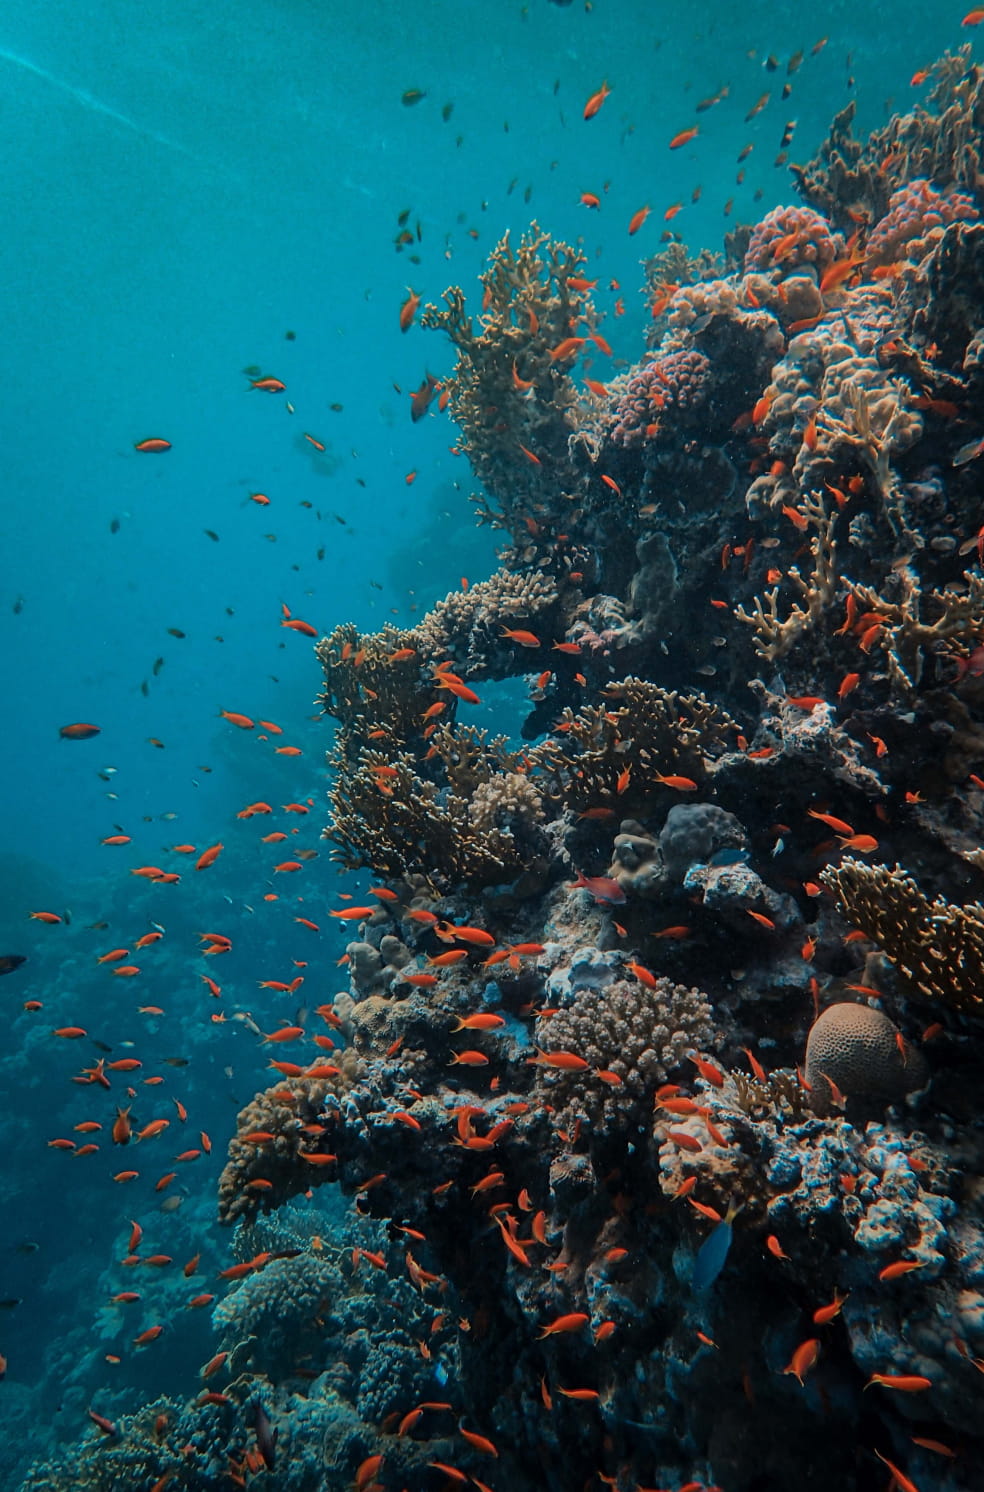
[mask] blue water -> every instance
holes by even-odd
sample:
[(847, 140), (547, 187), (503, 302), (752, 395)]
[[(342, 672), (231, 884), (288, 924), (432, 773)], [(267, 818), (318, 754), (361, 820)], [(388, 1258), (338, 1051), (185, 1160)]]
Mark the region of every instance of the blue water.
[[(177, 0), (165, 6), (39, 0), (0, 17), (0, 119), (3, 131), (3, 472), (0, 508), (0, 655), (3, 671), (0, 951), (27, 955), (28, 964), (3, 980), (6, 1208), (0, 1294), (23, 1302), (0, 1314), (0, 1346), (23, 1440), (0, 1446), (0, 1484), (14, 1487), (25, 1453), (78, 1437), (84, 1405), (123, 1376), (136, 1397), (193, 1392), (211, 1340), (206, 1318), (178, 1320), (160, 1352), (108, 1365), (99, 1326), (111, 1262), (125, 1251), (129, 1217), (157, 1218), (150, 1178), (114, 1186), (105, 1153), (75, 1161), (45, 1147), (87, 1114), (72, 1075), (95, 1059), (91, 1042), (52, 1039), (53, 1025), (80, 1024), (119, 1055), (131, 1041), (148, 1063), (185, 1058), (141, 1116), (186, 1103), (188, 1144), (205, 1128), (216, 1151), (181, 1174), (186, 1205), (148, 1226), (179, 1261), (201, 1249), (211, 1274), (228, 1261), (228, 1236), (213, 1225), (214, 1184), (237, 1110), (265, 1080), (266, 1055), (240, 1024), (216, 1024), (199, 974), (213, 975), (263, 1025), (291, 1010), (256, 990), (257, 979), (292, 979), (297, 958), (319, 1000), (332, 996), (344, 933), (302, 939), (293, 916), (323, 914), (342, 886), (320, 843), (330, 726), (316, 719), (320, 673), (309, 639), (280, 627), (282, 604), (327, 633), (337, 623), (408, 625), (448, 590), (495, 568), (495, 536), (473, 526), (470, 475), (444, 415), (410, 424), (408, 392), (453, 365), (442, 338), (396, 322), (408, 285), (430, 302), (455, 281), (477, 302), (476, 277), (497, 238), (535, 218), (559, 238), (583, 241), (591, 274), (620, 281), (626, 312), (604, 323), (617, 358), (637, 358), (646, 326), (639, 260), (658, 249), (665, 207), (687, 203), (673, 224), (694, 251), (793, 196), (787, 173), (772, 166), (786, 120), (797, 120), (792, 160), (811, 155), (836, 108), (856, 96), (861, 131), (910, 101), (909, 75), (963, 39), (960, 6), (900, 2), (888, 10), (837, 0), (812, 10), (757, 0), (671, 5), (629, 0), (368, 4)], [(286, 888), (241, 807), (254, 800), (313, 802), (289, 846), (322, 850)], [(159, 923), (167, 936), (140, 956), (139, 994), (94, 959)], [(220, 718), (222, 708), (274, 721), (304, 755), (290, 759)], [(672, 154), (666, 143), (724, 83), (730, 97), (700, 117), (701, 136)], [(166, 846), (225, 844), (217, 865), (198, 875)], [(179, 865), (180, 885), (151, 887), (127, 872), (144, 864)], [(231, 955), (200, 959), (196, 937), (210, 929), (234, 938)], [(596, 119), (582, 121), (584, 101), (607, 78), (613, 90)], [(778, 100), (788, 55), (807, 51), (787, 103)], [(250, 390), (248, 366), (285, 381), (283, 395)], [(66, 742), (58, 728), (80, 720), (100, 725), (97, 738)], [(406, 209), (420, 240), (397, 253), (398, 214)], [(134, 443), (153, 435), (172, 442), (164, 455), (136, 453)], [(625, 232), (632, 213), (648, 202), (654, 211), (636, 238)], [(750, 124), (743, 117), (768, 86), (774, 99)], [(756, 144), (737, 187), (735, 157), (747, 141)], [(27, 919), (37, 909), (72, 918), (52, 927)], [(579, 205), (585, 190), (603, 196), (599, 213)], [(137, 1003), (162, 1006), (164, 1017), (137, 1016)], [(771, 79), (762, 68), (770, 51), (783, 63)], [(100, 843), (119, 831), (133, 839), (121, 848)], [(280, 811), (262, 830), (295, 826)]]

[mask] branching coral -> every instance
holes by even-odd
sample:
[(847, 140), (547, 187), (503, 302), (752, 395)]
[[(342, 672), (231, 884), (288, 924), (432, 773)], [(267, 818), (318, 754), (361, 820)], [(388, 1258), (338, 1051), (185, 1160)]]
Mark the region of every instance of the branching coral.
[(600, 993), (592, 987), (576, 992), (572, 1003), (536, 1026), (536, 1043), (543, 1051), (574, 1051), (601, 1072), (593, 1077), (542, 1069), (537, 1080), (545, 1099), (559, 1109), (555, 1120), (566, 1133), (572, 1131), (579, 1118), (588, 1126), (586, 1138), (602, 1139), (615, 1133), (625, 1133), (647, 1113), (655, 1088), (695, 1049), (707, 1049), (714, 1039), (710, 1007), (704, 994), (659, 977), (652, 988), (634, 978), (619, 978)]
[(515, 670), (515, 648), (503, 645), (502, 628), (519, 626), (547, 631), (556, 624), (560, 588), (554, 576), (541, 570), (525, 569), (518, 571), (500, 569), (487, 579), (474, 584), (466, 591), (453, 591), (422, 619), (413, 633), (426, 656), (436, 661), (450, 657), (473, 677), (487, 675), (502, 677)]
[(530, 761), (552, 794), (570, 808), (601, 806), (619, 796), (618, 779), (628, 770), (634, 798), (661, 790), (660, 776), (681, 775), (698, 782), (705, 778), (708, 762), (727, 748), (727, 735), (737, 727), (724, 710), (701, 695), (680, 695), (633, 676), (610, 685), (604, 692), (611, 705), (585, 708), (576, 713), (568, 709), (554, 730), (564, 739), (549, 739), (529, 753)]
[(554, 240), (534, 223), (515, 249), (507, 233), (495, 249), (482, 280), (485, 295), (477, 327), (465, 310), (465, 296), (458, 286), (445, 291), (443, 310), (429, 304), (422, 316), (422, 326), (443, 329), (459, 353), (456, 368), (448, 382), (451, 412), (462, 431), (462, 445), (477, 476), (499, 505), (501, 520), (514, 530), (530, 508), (576, 488), (577, 474), (568, 457), (568, 440), (577, 423), (578, 391), (570, 376), (573, 360), (585, 342), (578, 334), (582, 321), (590, 332), (596, 321), (587, 290), (573, 286), (586, 262), (580, 251)]
[(836, 546), (834, 535), (835, 517), (825, 501), (817, 495), (809, 495), (800, 508), (806, 525), (813, 528), (808, 548), (813, 560), (810, 574), (804, 578), (797, 566), (790, 566), (786, 574), (805, 604), (794, 602), (786, 616), (781, 617), (779, 603), (780, 587), (776, 584), (761, 598), (755, 596), (751, 613), (742, 605), (736, 607), (735, 614), (741, 621), (752, 626), (755, 632), (754, 645), (760, 656), (773, 661), (785, 655), (805, 632), (817, 626), (830, 607), (837, 587)]
[(537, 826), (543, 817), (541, 798), (533, 785), (521, 783), (522, 767), (519, 756), (506, 750), (503, 737), (489, 741), (481, 730), (444, 728), (432, 738), (433, 755), (445, 770), (425, 779), (415, 758), (407, 752), (392, 754), (364, 753), (356, 765), (349, 764), (337, 748), (329, 759), (339, 772), (331, 791), (332, 819), (325, 835), (339, 847), (339, 857), (347, 866), (367, 866), (387, 876), (421, 873), (444, 883), (467, 879), (474, 884), (493, 884), (507, 879), (534, 861), (541, 850)]
[(847, 590), (854, 598), (860, 613), (876, 620), (869, 625), (879, 628), (870, 646), (884, 653), (893, 682), (902, 693), (909, 693), (919, 685), (929, 652), (953, 651), (955, 644), (976, 645), (984, 634), (984, 577), (977, 571), (966, 572), (964, 584), (940, 590), (922, 588), (912, 564), (897, 566), (886, 584), (887, 598), (870, 587), (845, 579)]
[(930, 902), (912, 876), (898, 866), (868, 865), (848, 857), (837, 866), (822, 871), (821, 880), (837, 896), (838, 906), (851, 923), (877, 942), (896, 967), (908, 991), (948, 1007), (980, 1016), (984, 1011), (984, 908), (978, 903), (957, 906), (940, 897)]

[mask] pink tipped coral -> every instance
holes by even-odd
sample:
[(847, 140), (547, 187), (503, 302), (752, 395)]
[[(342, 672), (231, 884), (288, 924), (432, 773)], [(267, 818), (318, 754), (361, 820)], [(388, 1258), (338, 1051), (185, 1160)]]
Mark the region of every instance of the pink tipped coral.
[(842, 240), (832, 235), (828, 224), (822, 216), (809, 207), (780, 207), (771, 211), (753, 230), (744, 259), (744, 272), (764, 272), (777, 268), (785, 272), (805, 264), (815, 265), (821, 274), (842, 251)]
[(615, 421), (610, 437), (617, 446), (629, 447), (641, 445), (647, 437), (647, 428), (658, 422), (662, 410), (673, 409), (678, 417), (698, 411), (706, 401), (708, 393), (708, 378), (711, 368), (708, 358), (695, 349), (684, 349), (647, 362), (632, 375), (615, 411)]
[(980, 215), (972, 199), (967, 194), (956, 192), (942, 193), (924, 178), (907, 183), (889, 198), (889, 210), (872, 229), (866, 247), (869, 262), (887, 264), (904, 257), (914, 260), (920, 260), (929, 249), (938, 232), (955, 221), (972, 222), (979, 221)]

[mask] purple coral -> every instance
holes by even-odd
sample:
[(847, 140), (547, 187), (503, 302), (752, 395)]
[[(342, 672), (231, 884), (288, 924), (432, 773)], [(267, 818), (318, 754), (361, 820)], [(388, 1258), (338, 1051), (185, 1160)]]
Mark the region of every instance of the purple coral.
[(978, 222), (980, 215), (971, 197), (959, 192), (940, 193), (928, 180), (918, 178), (891, 194), (888, 211), (872, 229), (867, 245), (868, 260), (888, 264), (904, 256), (914, 260), (920, 259), (930, 246), (925, 241), (933, 229), (942, 229), (955, 221)]
[(658, 422), (661, 411), (671, 409), (683, 415), (699, 410), (706, 401), (711, 364), (706, 356), (694, 349), (683, 349), (647, 362), (632, 375), (616, 408), (611, 438), (616, 445), (630, 447), (642, 444), (647, 437), (647, 428)]
[[(821, 273), (835, 260), (841, 247), (840, 240), (833, 236), (825, 219), (809, 207), (780, 207), (771, 211), (753, 230), (744, 259), (744, 272), (764, 272), (780, 266), (784, 272), (806, 264), (814, 264)], [(785, 239), (789, 241), (778, 257), (776, 251)]]

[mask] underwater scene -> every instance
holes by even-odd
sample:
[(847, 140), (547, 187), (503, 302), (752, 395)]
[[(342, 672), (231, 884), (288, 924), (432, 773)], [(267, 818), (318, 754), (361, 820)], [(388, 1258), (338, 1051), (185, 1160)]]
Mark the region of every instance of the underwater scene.
[(984, 6), (701, 0), (430, 0), (426, 6), (259, 0), (39, 0), (0, 19), (6, 412), (0, 639), (5, 684), (0, 909), (3, 1224), (0, 1230), (0, 1492), (976, 1492), (984, 1483), (984, 71)]

